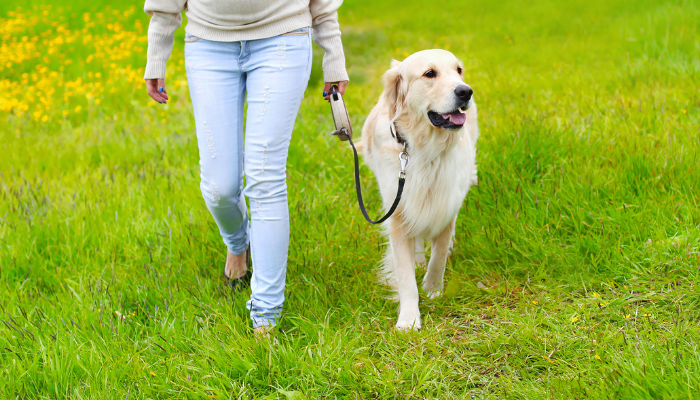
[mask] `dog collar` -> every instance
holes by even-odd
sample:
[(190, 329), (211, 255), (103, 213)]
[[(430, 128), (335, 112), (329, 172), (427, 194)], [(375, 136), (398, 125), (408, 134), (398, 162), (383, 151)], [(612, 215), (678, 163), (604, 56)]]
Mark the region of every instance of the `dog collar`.
[(395, 125), (392, 120), (390, 124), (390, 131), (392, 135), (393, 139), (394, 137), (400, 145), (404, 146), (404, 152), (407, 147), (408, 149), (408, 144), (406, 140), (400, 134), (396, 128)]

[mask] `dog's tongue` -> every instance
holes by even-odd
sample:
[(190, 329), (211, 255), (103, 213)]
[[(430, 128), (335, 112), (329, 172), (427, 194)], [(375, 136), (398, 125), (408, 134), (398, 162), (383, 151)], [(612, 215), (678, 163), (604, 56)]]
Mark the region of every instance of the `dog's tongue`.
[(462, 125), (465, 123), (466, 119), (466, 115), (458, 111), (453, 113), (447, 114), (442, 114), (442, 117), (446, 119), (450, 119), (453, 124), (458, 125)]

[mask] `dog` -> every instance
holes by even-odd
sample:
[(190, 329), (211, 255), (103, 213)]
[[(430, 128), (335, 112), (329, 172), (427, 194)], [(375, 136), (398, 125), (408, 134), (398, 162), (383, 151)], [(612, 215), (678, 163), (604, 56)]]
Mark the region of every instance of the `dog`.
[(479, 135), (476, 105), (471, 87), (463, 81), (464, 66), (450, 51), (436, 49), (420, 51), (409, 56), (402, 62), (392, 60), (391, 67), (383, 76), (384, 90), (363, 126), (360, 148), (365, 162), (374, 173), (382, 196), (384, 209), (388, 210), (396, 197), (400, 168), (399, 155), (405, 148), (410, 158), (405, 170), (405, 186), (401, 200), (395, 212), (384, 224), (389, 243), (382, 265), (382, 278), (395, 292), (394, 300), (399, 300), (399, 312), (396, 328), (400, 330), (417, 330), (421, 328), (418, 289), (415, 274), (416, 262), (425, 261), (422, 256), (424, 241), (431, 240), (431, 255), (422, 285), (429, 298), (442, 295), (447, 258), (451, 251), (457, 215), (471, 186), (477, 184), (476, 143)]

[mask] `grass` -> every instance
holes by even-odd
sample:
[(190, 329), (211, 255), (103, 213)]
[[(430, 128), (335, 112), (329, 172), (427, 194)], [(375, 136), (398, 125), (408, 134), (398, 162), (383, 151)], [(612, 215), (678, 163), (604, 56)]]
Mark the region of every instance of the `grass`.
[[(425, 48), (444, 47), (462, 58), (479, 107), (481, 132), (478, 154), (480, 184), (469, 193), (459, 218), (454, 253), (448, 262), (446, 294), (434, 300), (421, 297), (424, 330), (406, 335), (393, 331), (397, 305), (385, 299), (386, 290), (374, 280), (384, 241), (377, 228), (366, 225), (355, 203), (350, 154), (332, 137), (329, 107), (321, 98), (320, 51), (316, 49), (312, 79), (295, 128), (288, 169), (292, 233), (285, 312), (276, 346), (253, 340), (244, 304), (249, 293), (232, 295), (218, 281), (225, 255), (217, 229), (202, 200), (198, 185), (198, 160), (192, 117), (182, 63), (182, 29), (167, 72), (171, 103), (162, 107), (148, 100), (141, 78), (148, 16), (139, 11), (141, 3), (104, 7), (109, 1), (30, 0), (19, 9), (7, 2), (0, 4), (0, 322), (0, 398), (256, 398), (279, 399), (324, 398), (632, 398), (700, 398), (700, 198), (700, 91), (700, 4), (685, 0), (493, 2), (346, 1), (340, 14), (351, 81), (346, 99), (358, 129), (380, 93), (379, 77), (391, 60)], [(369, 209), (379, 215), (379, 195), (370, 172), (363, 167)]]

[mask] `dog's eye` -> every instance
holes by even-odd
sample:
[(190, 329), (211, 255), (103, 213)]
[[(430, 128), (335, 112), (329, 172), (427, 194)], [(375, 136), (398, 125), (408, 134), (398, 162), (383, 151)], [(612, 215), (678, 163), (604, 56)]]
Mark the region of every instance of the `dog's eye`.
[(457, 70), (458, 74), (459, 74), (461, 75), (463, 71), (461, 67), (458, 67)]
[(432, 69), (428, 71), (423, 75), (428, 78), (432, 78), (436, 77), (437, 73), (433, 70)]

